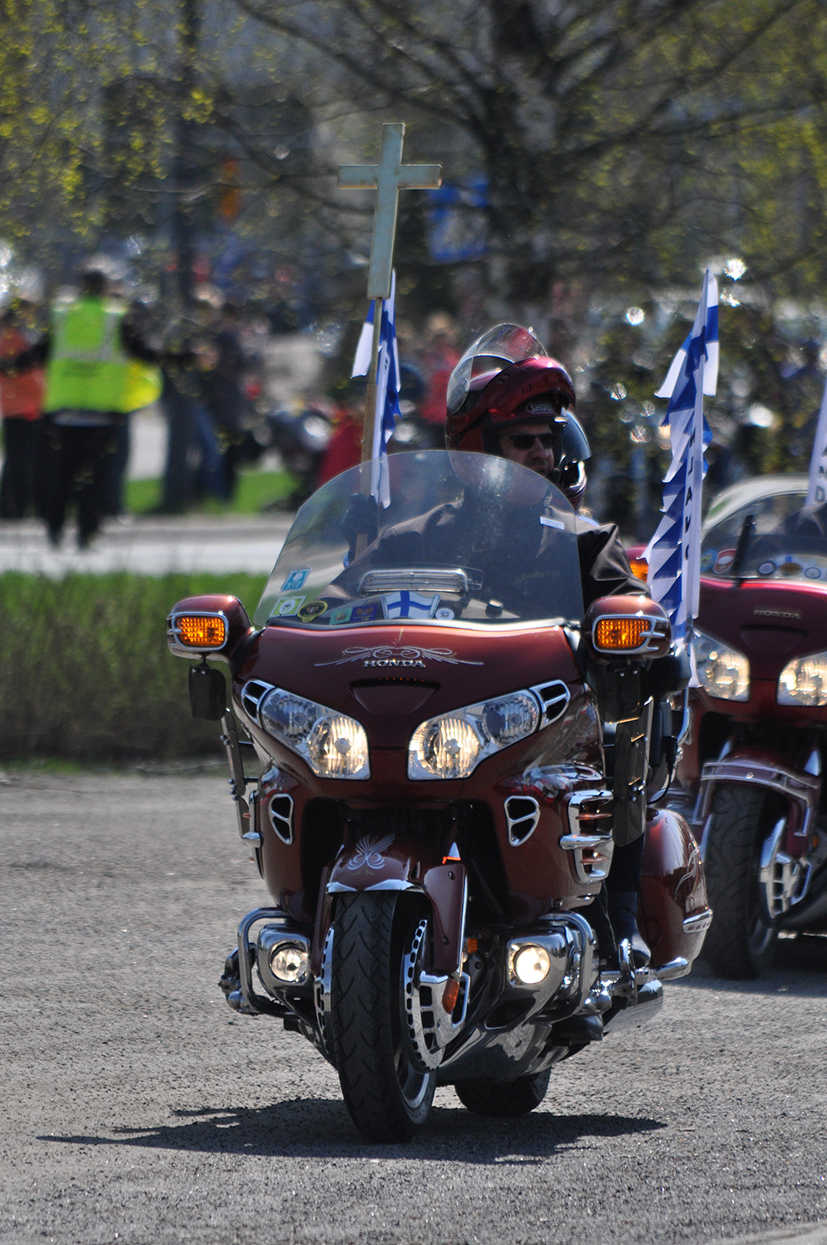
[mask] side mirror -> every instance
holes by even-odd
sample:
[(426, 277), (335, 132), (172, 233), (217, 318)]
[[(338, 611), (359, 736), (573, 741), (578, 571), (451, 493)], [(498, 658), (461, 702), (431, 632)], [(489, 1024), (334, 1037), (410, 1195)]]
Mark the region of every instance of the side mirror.
[(186, 598), (175, 604), (167, 619), (167, 640), (170, 651), (175, 655), (188, 658), (213, 656), (228, 662), (233, 652), (252, 629), (246, 610), (236, 597), (211, 594)]
[(669, 652), (671, 641), (671, 625), (661, 606), (643, 595), (630, 594), (598, 598), (586, 611), (583, 628), (583, 637), (591, 658), (601, 663), (613, 662), (625, 658), (641, 661), (664, 656)]

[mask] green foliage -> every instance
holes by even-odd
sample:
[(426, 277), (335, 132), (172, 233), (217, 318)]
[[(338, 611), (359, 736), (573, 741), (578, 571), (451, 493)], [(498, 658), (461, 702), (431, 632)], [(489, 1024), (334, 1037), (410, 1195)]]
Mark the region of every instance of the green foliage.
[(187, 685), (189, 663), (168, 653), (164, 622), (171, 607), (182, 597), (208, 592), (237, 594), (252, 615), (264, 586), (264, 577), (247, 575), (168, 575), (153, 579), (120, 573), (98, 576), (76, 574), (57, 580), (11, 572), (0, 575), (0, 698), (7, 708), (0, 725), (0, 758), (27, 758), (45, 755), (80, 761), (115, 761), (139, 758), (172, 758), (218, 753), (218, 724), (194, 720), (190, 715)]

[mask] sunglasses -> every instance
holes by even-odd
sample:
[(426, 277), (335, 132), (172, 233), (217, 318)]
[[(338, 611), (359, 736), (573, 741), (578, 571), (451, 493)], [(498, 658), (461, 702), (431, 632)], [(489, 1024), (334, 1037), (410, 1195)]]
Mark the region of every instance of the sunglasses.
[(522, 433), (518, 433), (506, 434), (514, 449), (525, 451), (531, 449), (537, 440), (543, 449), (553, 449), (558, 438), (556, 433), (550, 432), (542, 434)]

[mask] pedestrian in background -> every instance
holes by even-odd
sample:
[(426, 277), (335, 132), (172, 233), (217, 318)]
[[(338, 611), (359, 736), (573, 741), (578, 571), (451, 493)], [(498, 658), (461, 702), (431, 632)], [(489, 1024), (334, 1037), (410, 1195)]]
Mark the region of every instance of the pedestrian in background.
[[(0, 519), (21, 519), (29, 515), (39, 514), (42, 502), (42, 434), (41, 419), (45, 381), (43, 367), (16, 376), (0, 375), (0, 413), (3, 419), (4, 457), (0, 487)], [(32, 345), (32, 335), (27, 323), (27, 312), (35, 309), (20, 298), (0, 315), (0, 361), (19, 356)]]

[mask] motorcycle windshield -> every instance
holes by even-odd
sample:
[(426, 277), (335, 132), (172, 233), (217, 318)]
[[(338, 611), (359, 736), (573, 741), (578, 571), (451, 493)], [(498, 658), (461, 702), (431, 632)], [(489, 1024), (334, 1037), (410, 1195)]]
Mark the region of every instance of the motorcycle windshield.
[(574, 511), (559, 490), (535, 473), (502, 458), (454, 452), (428, 451), (391, 455), (388, 461), (391, 505), (383, 509), (370, 497), (371, 463), (351, 469), (327, 483), (300, 508), (257, 608), (254, 625), (330, 628), (395, 624), (403, 620), (446, 626), (471, 623), (494, 627), (519, 623), (580, 623), (583, 607)]
[(701, 572), (709, 577), (723, 579), (794, 580), (827, 584), (827, 506), (805, 506), (803, 493), (786, 492), (757, 496), (708, 527), (703, 538), (701, 552)]

